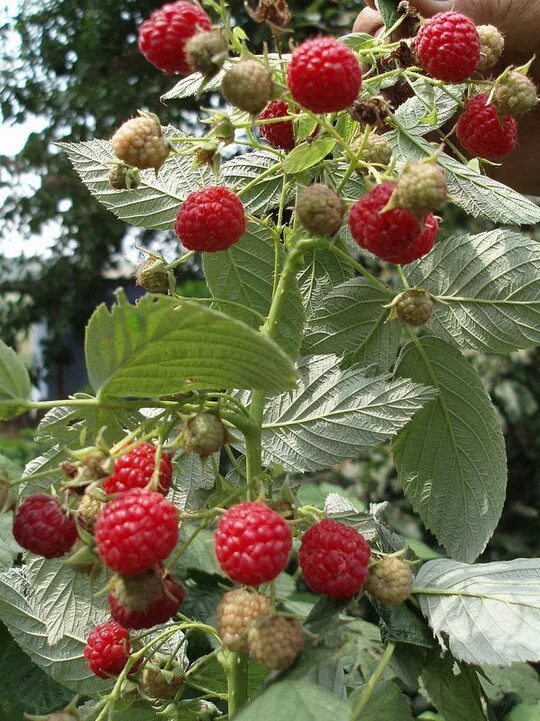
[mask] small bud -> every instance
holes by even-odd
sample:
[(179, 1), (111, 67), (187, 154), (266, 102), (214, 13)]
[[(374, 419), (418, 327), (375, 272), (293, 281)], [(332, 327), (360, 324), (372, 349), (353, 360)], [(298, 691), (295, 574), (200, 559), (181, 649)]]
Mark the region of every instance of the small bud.
[(165, 294), (169, 293), (172, 274), (165, 269), (165, 263), (161, 260), (149, 256), (137, 269), (136, 278), (136, 284), (149, 292)]
[(193, 70), (199, 72), (206, 77), (210, 78), (217, 74), (221, 68), (227, 56), (227, 44), (221, 32), (217, 30), (197, 33), (187, 42), (185, 50), (187, 59), (190, 66)]

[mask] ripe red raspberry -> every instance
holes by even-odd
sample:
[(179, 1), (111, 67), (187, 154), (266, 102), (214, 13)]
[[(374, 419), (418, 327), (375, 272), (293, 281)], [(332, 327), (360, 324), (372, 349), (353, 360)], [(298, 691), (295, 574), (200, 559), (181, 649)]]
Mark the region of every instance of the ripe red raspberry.
[(286, 566), (292, 545), (292, 534), (290, 528), (282, 517), (263, 503), (255, 502), (244, 502), (231, 507), (219, 521), (215, 535), (215, 550), (218, 561), (225, 572), (232, 580), (240, 584), (256, 586), (274, 580)]
[[(265, 139), (272, 147), (288, 151), (292, 150), (295, 146), (294, 130), (292, 121), (285, 121), (278, 123), (272, 123), (259, 126), (261, 137)], [(281, 100), (274, 100), (267, 106), (259, 116), (259, 120), (271, 120), (277, 118), (287, 118), (290, 113), (289, 107), (285, 101)]]
[(460, 82), (470, 77), (477, 67), (480, 60), (480, 38), (475, 25), (468, 17), (453, 11), (436, 14), (431, 18), (420, 28), (415, 41), (415, 49), (421, 65), (432, 77), (449, 82)]
[(246, 60), (235, 64), (225, 73), (221, 86), (221, 93), (228, 102), (240, 109), (251, 114), (260, 113), (270, 100), (274, 91), (272, 73), (266, 64), (257, 60)]
[[(113, 474), (103, 482), (103, 489), (110, 495), (127, 491), (136, 488), (146, 488), (151, 483), (155, 468), (156, 448), (152, 443), (144, 442), (115, 460)], [(162, 451), (159, 469), (159, 478), (156, 490), (166, 496), (171, 484), (172, 476), (171, 458), (169, 453)]]
[[(152, 574), (118, 579), (115, 585), (114, 591), (109, 594), (108, 600), (112, 618), (126, 628), (133, 629), (149, 628), (166, 622), (178, 612), (185, 598), (185, 591), (183, 586), (173, 578), (162, 579), (152, 571)], [(157, 580), (157, 586), (152, 582)]]
[(186, 422), (181, 434), (184, 450), (189, 453), (197, 453), (202, 458), (206, 458), (221, 449), (226, 442), (227, 436), (226, 430), (221, 420), (215, 415), (208, 413), (199, 413)]
[(413, 576), (409, 564), (400, 558), (386, 557), (376, 562), (370, 570), (365, 586), (367, 593), (381, 603), (392, 605), (396, 605), (403, 602), (410, 596), (413, 580)]
[(170, 152), (170, 147), (167, 140), (162, 134), (158, 117), (148, 114), (144, 114), (139, 117), (133, 118), (123, 123), (121, 127), (116, 131), (111, 140), (112, 148), (116, 157), (130, 166), (141, 169), (153, 168), (157, 171), (166, 160)]
[(481, 45), (480, 56), (480, 61), (476, 69), (479, 72), (484, 72), (493, 68), (503, 53), (504, 47), (504, 38), (497, 28), (492, 25), (481, 25), (476, 27), (479, 35)]
[(328, 37), (323, 37), (306, 41), (294, 50), (288, 69), (288, 85), (295, 101), (304, 107), (316, 113), (337, 112), (350, 106), (358, 96), (362, 83), (362, 71), (354, 52), (338, 40)]
[[(84, 655), (92, 672), (98, 677), (103, 679), (120, 674), (129, 659), (131, 649), (128, 631), (118, 623), (114, 621), (109, 621), (99, 625), (89, 634), (84, 651)], [(129, 671), (133, 674), (135, 666)]]
[(129, 576), (142, 573), (163, 560), (170, 554), (178, 540), (178, 516), (176, 507), (159, 493), (138, 489), (134, 489), (122, 494), (105, 506), (96, 523), (95, 536), (97, 551), (103, 562), (107, 567), (124, 576)]
[(488, 103), (489, 95), (481, 94), (471, 98), (467, 103), (457, 122), (457, 136), (462, 146), (472, 155), (492, 160), (498, 159), (513, 151), (517, 146), (517, 124), (515, 119), (510, 116), (499, 117), (496, 107), (492, 103)]
[(183, 0), (176, 2), (168, 3), (152, 13), (148, 19), (142, 23), (139, 29), (139, 48), (148, 61), (158, 68), (170, 74), (189, 74), (191, 70), (186, 54), (186, 42), (199, 31), (207, 31), (211, 29), (211, 20), (204, 10), (190, 2)]
[(246, 226), (246, 221), (244, 208), (238, 197), (228, 188), (221, 186), (214, 186), (195, 191), (188, 196), (178, 211), (175, 224), (175, 233), (185, 248), (201, 252), (215, 252), (225, 250), (238, 241), (244, 233)]
[(371, 550), (361, 534), (349, 527), (330, 519), (325, 519), (312, 526), (302, 537), (298, 557), (304, 579), (313, 591), (336, 598), (345, 599), (352, 597), (360, 591), (364, 584), (368, 574), (368, 566)]
[(249, 654), (260, 663), (270, 669), (277, 670), (285, 670), (291, 666), (304, 648), (304, 635), (302, 626), (298, 620), (279, 616), (268, 616), (257, 621), (251, 626), (248, 632), (248, 646)]
[(343, 201), (334, 190), (321, 183), (316, 183), (303, 189), (299, 194), (296, 206), (297, 215), (304, 228), (314, 235), (331, 236), (337, 233), (343, 221), (344, 209)]
[(243, 588), (239, 588), (228, 592), (221, 599), (216, 612), (216, 629), (225, 647), (232, 651), (247, 652), (247, 634), (250, 627), (258, 618), (269, 615), (271, 606), (270, 601), (262, 595)]
[(410, 289), (400, 294), (394, 307), (395, 314), (400, 321), (406, 324), (416, 327), (422, 326), (430, 320), (432, 313), (434, 304), (431, 296), (428, 291), (412, 289)]
[(46, 558), (56, 558), (68, 553), (78, 536), (76, 526), (73, 518), (65, 513), (57, 498), (40, 493), (27, 497), (19, 507), (15, 515), (13, 525), (13, 535), (21, 547)]
[(396, 187), (395, 182), (386, 182), (375, 187), (352, 206), (349, 215), (349, 226), (354, 240), (362, 247), (368, 250), (387, 262), (405, 264), (417, 259), (428, 253), (433, 247), (438, 229), (438, 222), (430, 212), (423, 217), (423, 230), (418, 219), (409, 211), (400, 208), (396, 208), (382, 212), (381, 211), (388, 203)]

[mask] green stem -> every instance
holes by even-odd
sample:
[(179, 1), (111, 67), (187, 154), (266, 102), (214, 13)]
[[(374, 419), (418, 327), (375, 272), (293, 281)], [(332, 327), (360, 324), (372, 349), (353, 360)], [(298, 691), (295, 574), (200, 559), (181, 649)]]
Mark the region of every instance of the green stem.
[(394, 297), (394, 292), (385, 284), (368, 271), (363, 265), (356, 261), (344, 251), (334, 245), (327, 248), (334, 254), (356, 270), (367, 279), (369, 283), (376, 287), (387, 295)]
[(350, 718), (350, 721), (356, 721), (369, 700), (384, 671), (391, 659), (395, 649), (395, 643), (390, 642), (387, 646), (379, 663), (353, 707)]
[(236, 714), (248, 701), (248, 668), (247, 657), (244, 653), (230, 652), (227, 659), (228, 701), (228, 712), (229, 718), (233, 718)]

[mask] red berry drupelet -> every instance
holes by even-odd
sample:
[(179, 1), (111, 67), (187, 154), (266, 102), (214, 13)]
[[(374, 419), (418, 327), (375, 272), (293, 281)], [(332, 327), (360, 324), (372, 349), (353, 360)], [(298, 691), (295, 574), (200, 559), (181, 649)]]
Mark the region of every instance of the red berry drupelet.
[[(155, 468), (156, 448), (153, 444), (146, 442), (140, 444), (127, 453), (115, 460), (113, 474), (103, 482), (103, 489), (110, 495), (127, 491), (136, 488), (146, 488), (151, 483)], [(157, 491), (166, 496), (171, 484), (172, 476), (171, 457), (167, 452), (162, 451), (159, 470), (159, 479)]]
[[(115, 621), (109, 621), (99, 625), (89, 634), (84, 651), (84, 655), (92, 672), (101, 679), (106, 679), (110, 677), (119, 675), (125, 666), (131, 653), (131, 649), (128, 630)], [(137, 669), (135, 664), (131, 672)]]
[(304, 579), (314, 592), (340, 599), (347, 599), (357, 594), (362, 588), (368, 576), (368, 565), (371, 554), (371, 550), (361, 534), (350, 527), (326, 518), (313, 526), (302, 536), (298, 557)]
[(134, 489), (121, 495), (106, 505), (98, 518), (95, 529), (95, 540), (98, 553), (105, 565), (123, 576), (130, 576), (142, 573), (163, 560), (171, 553), (178, 540), (178, 515), (176, 507), (159, 493), (138, 489)]
[(473, 21), (464, 15), (453, 11), (437, 14), (428, 20), (420, 29), (415, 40), (415, 49), (421, 65), (432, 77), (449, 82), (455, 83), (463, 81), (470, 77), (477, 67), (481, 59), (480, 52), (481, 46), (479, 34)]
[(186, 596), (185, 589), (179, 582), (172, 578), (168, 578), (163, 581), (162, 592), (149, 602), (146, 607), (139, 610), (130, 608), (125, 605), (114, 591), (108, 595), (108, 600), (112, 618), (125, 628), (132, 629), (140, 629), (149, 628), (167, 622), (178, 612)]
[(456, 132), (460, 143), (470, 154), (491, 160), (495, 160), (501, 158), (514, 150), (517, 146), (518, 137), (516, 120), (508, 115), (500, 117), (494, 104), (488, 102), (489, 97), (486, 93), (472, 97), (468, 102), (458, 120)]
[(178, 0), (178, 2), (168, 3), (152, 13), (148, 19), (140, 25), (138, 40), (140, 50), (149, 62), (159, 69), (171, 74), (189, 74), (192, 70), (186, 55), (186, 45), (189, 39), (200, 31), (209, 31), (211, 27), (211, 20), (204, 10), (187, 0)]
[(219, 521), (215, 535), (215, 552), (221, 567), (232, 580), (240, 584), (255, 586), (272, 581), (282, 572), (287, 564), (292, 545), (292, 533), (284, 518), (262, 502), (244, 502), (231, 507)]
[(396, 187), (395, 182), (386, 182), (375, 187), (352, 206), (349, 215), (349, 226), (353, 237), (357, 244), (388, 262), (399, 264), (407, 264), (429, 253), (433, 247), (438, 230), (438, 222), (431, 212), (423, 217), (423, 226), (411, 211), (397, 208), (381, 212), (389, 201)]
[(175, 233), (185, 248), (199, 252), (215, 252), (225, 250), (238, 241), (244, 233), (246, 226), (246, 220), (244, 208), (242, 203), (235, 193), (223, 186), (212, 186), (195, 191), (188, 196), (177, 213), (175, 225)]
[[(288, 120), (278, 123), (272, 123), (260, 126), (260, 134), (272, 147), (288, 151), (292, 150), (295, 146), (294, 130), (292, 121)], [(274, 100), (267, 106), (259, 116), (259, 120), (269, 120), (279, 118), (287, 118), (290, 113), (289, 108), (286, 102), (282, 100)]]
[(338, 40), (326, 36), (306, 41), (293, 51), (291, 61), (288, 67), (288, 84), (295, 102), (315, 113), (337, 112), (350, 106), (358, 96), (362, 83), (362, 71), (354, 52)]
[(57, 498), (41, 493), (27, 497), (22, 503), (15, 514), (13, 525), (13, 535), (21, 547), (46, 558), (56, 558), (68, 553), (78, 536), (75, 522), (73, 518), (65, 513)]

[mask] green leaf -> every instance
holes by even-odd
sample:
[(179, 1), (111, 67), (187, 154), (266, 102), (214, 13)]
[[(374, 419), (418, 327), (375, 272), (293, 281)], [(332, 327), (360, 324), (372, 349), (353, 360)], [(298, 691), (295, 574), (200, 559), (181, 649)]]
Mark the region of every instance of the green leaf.
[[(258, 329), (268, 314), (272, 300), (276, 249), (275, 242), (268, 231), (253, 223), (249, 223), (246, 232), (240, 241), (223, 253), (205, 253), (203, 257), (206, 281), (212, 295), (217, 298), (232, 301), (240, 306), (216, 302), (215, 306), (228, 315), (242, 321), (253, 328)], [(276, 341), (292, 359), (298, 355), (304, 322), (304, 313), (302, 299), (297, 282), (293, 280), (287, 294), (287, 299), (278, 323)], [(281, 264), (284, 253), (278, 245), (278, 260)]]
[[(359, 714), (352, 713), (350, 717), (350, 721), (389, 721), (413, 721), (410, 707), (406, 698), (395, 683), (391, 681), (387, 681), (378, 685), (374, 690), (366, 705), (362, 709)], [(359, 689), (351, 695), (350, 702), (353, 708), (356, 700), (360, 695), (363, 689)]]
[(263, 426), (263, 453), (266, 464), (279, 463), (289, 472), (313, 471), (327, 468), (341, 461), (355, 457), (365, 448), (381, 443), (396, 434), (433, 395), (432, 389), (401, 380), (392, 381), (383, 377), (371, 378), (365, 377), (360, 370), (351, 369), (341, 371), (336, 356), (315, 356), (300, 362), (298, 369), (300, 379), (296, 389), (272, 399), (267, 406)]
[[(438, 163), (445, 171), (445, 175), (451, 200), (458, 205), (468, 214), (476, 218), (485, 218), (495, 223), (520, 225), (540, 223), (540, 207), (527, 198), (508, 187), (486, 176), (482, 175), (448, 155), (441, 153), (438, 157)], [(433, 146), (419, 135), (407, 134), (396, 131), (385, 136), (392, 145), (394, 154), (403, 161), (420, 160), (433, 155)]]
[(481, 688), (477, 674), (473, 669), (462, 664), (457, 664), (450, 654), (446, 654), (442, 659), (439, 651), (435, 650), (428, 657), (422, 676), (422, 680), (428, 695), (433, 704), (442, 715), (449, 721), (487, 721), (481, 703)]
[(484, 666), (483, 670), (487, 679), (480, 675), (480, 681), (488, 698), (495, 702), (499, 702), (507, 695), (511, 695), (525, 703), (534, 703), (540, 701), (540, 678), (532, 666), (526, 663), (516, 663), (509, 667)]
[[(183, 511), (194, 512), (203, 508), (215, 485), (215, 481), (211, 459), (209, 457), (204, 463), (196, 453), (182, 453), (173, 458), (173, 469), (172, 488), (168, 497), (175, 505)], [(215, 457), (219, 460), (219, 454)]]
[(263, 173), (274, 166), (279, 168), (279, 172), (275, 173), (269, 177), (264, 178), (250, 189), (240, 194), (241, 199), (246, 209), (250, 214), (263, 216), (279, 205), (284, 178), (280, 162), (276, 155), (266, 151), (256, 151), (237, 156), (221, 165), (221, 175), (227, 185), (242, 188), (258, 178)]
[[(198, 533), (182, 555), (175, 564), (175, 568), (185, 570), (190, 568), (198, 570), (208, 574), (224, 575), (216, 559), (214, 552), (214, 535), (213, 531), (204, 529)], [(196, 529), (193, 525), (183, 524), (181, 528), (182, 540), (188, 539)]]
[(519, 704), (513, 709), (509, 715), (505, 717), (504, 721), (537, 721), (540, 717), (540, 701), (535, 704)]
[(429, 328), (438, 336), (461, 347), (497, 353), (503, 353), (540, 346), (540, 245), (529, 237), (503, 229), (499, 229), (473, 236), (453, 237), (437, 245), (425, 260), (408, 266), (406, 271), (411, 285), (426, 287), (442, 301), (435, 305)]
[(389, 300), (386, 294), (359, 278), (353, 278), (329, 291), (314, 308), (308, 320), (304, 338), (303, 350), (306, 355), (329, 353), (346, 356), (346, 367), (353, 365), (369, 367), (370, 375), (386, 372), (396, 358), (401, 332), (399, 324), (392, 321), (388, 322), (388, 309), (384, 307)]
[[(203, 77), (199, 72), (193, 73), (182, 79), (168, 92), (161, 96), (160, 100), (165, 103), (170, 100), (183, 99), (193, 97), (200, 93), (202, 86)], [(223, 69), (218, 74), (209, 80), (204, 86), (204, 91), (207, 92), (218, 90), (225, 72)]]
[[(59, 143), (58, 146), (65, 151), (75, 170), (93, 195), (109, 210), (120, 219), (130, 224), (149, 229), (171, 229), (179, 207), (188, 194), (206, 185), (215, 184), (215, 179), (208, 166), (193, 167), (192, 157), (171, 154), (160, 170), (157, 177), (153, 170), (141, 170), (139, 187), (135, 190), (116, 190), (110, 187), (108, 177), (111, 166), (116, 160), (109, 142), (101, 140), (93, 140), (88, 142), (74, 143)], [(178, 137), (184, 135), (178, 130), (169, 126), (166, 130), (168, 135)]]
[(507, 666), (515, 662), (540, 661), (540, 559), (519, 559), (511, 561), (481, 564), (471, 566), (446, 559), (428, 561), (420, 570), (414, 582), (422, 610), (434, 632), (441, 639), (447, 636), (450, 650), (455, 657), (468, 663)]
[(92, 581), (84, 574), (77, 574), (63, 565), (63, 560), (36, 559), (24, 568), (13, 569), (0, 575), (0, 617), (17, 643), (33, 662), (61, 684), (85, 695), (94, 696), (110, 687), (111, 683), (98, 680), (90, 671), (83, 655), (87, 635), (96, 624), (106, 620), (109, 614), (105, 598), (94, 595), (104, 584), (103, 578)]
[(13, 562), (23, 550), (14, 539), (12, 531), (13, 519), (11, 514), (5, 513), (0, 515), (0, 571), (4, 571), (12, 566)]
[(434, 644), (433, 636), (423, 620), (412, 611), (404, 604), (400, 604), (395, 606), (378, 604), (373, 602), (380, 616), (381, 632), (381, 636), (386, 643), (390, 641), (418, 646), (426, 648), (431, 648)]
[(24, 403), (31, 398), (31, 381), (27, 370), (23, 362), (13, 349), (0, 340), (0, 420), (8, 420), (24, 413), (27, 409)]
[(372, 35), (365, 33), (350, 33), (338, 39), (353, 50), (357, 51), (368, 47), (372, 47), (378, 40)]
[(311, 315), (315, 307), (321, 304), (326, 296), (337, 286), (350, 278), (353, 274), (352, 269), (333, 253), (324, 249), (316, 249), (308, 256), (305, 268), (298, 274), (298, 281), (307, 316)]
[(377, 6), (383, 20), (384, 24), (387, 29), (393, 26), (397, 21), (399, 17), (398, 4), (399, 6), (399, 0), (377, 0)]
[(431, 337), (422, 337), (404, 348), (396, 373), (398, 377), (433, 386), (437, 391), (437, 397), (424, 408), (398, 436), (393, 447), (397, 470), (405, 492), (427, 528), (431, 530), (453, 558), (472, 563), (482, 551), (497, 525), (504, 504), (507, 474), (504, 439), (491, 401), (474, 369), (458, 350), (441, 340)]
[(100, 397), (155, 397), (203, 388), (246, 388), (277, 392), (293, 386), (295, 382), (294, 369), (290, 361), (277, 345), (240, 322), (195, 303), (163, 296), (145, 295), (136, 306), (129, 305), (123, 293), (118, 294), (119, 303), (110, 312), (104, 304), (95, 311), (88, 324), (85, 344), (87, 365), (90, 382)]
[(337, 141), (333, 138), (319, 138), (310, 143), (302, 143), (292, 150), (285, 158), (283, 162), (284, 173), (291, 174), (299, 173), (317, 164), (325, 158), (333, 149)]
[(327, 721), (331, 719), (348, 719), (349, 711), (347, 703), (328, 691), (309, 681), (300, 679), (295, 681), (286, 680), (272, 685), (236, 716), (237, 721), (259, 721), (263, 718), (267, 721), (282, 721), (287, 718), (295, 721)]
[[(456, 85), (442, 87), (435, 87), (423, 79), (419, 79), (412, 84), (416, 95), (400, 105), (395, 114), (401, 125), (407, 130), (420, 135), (438, 128), (454, 117), (461, 106), (466, 89), (466, 85)], [(426, 127), (425, 118), (434, 111), (436, 117), (430, 118), (429, 128)], [(385, 136), (390, 140), (391, 136)]]

